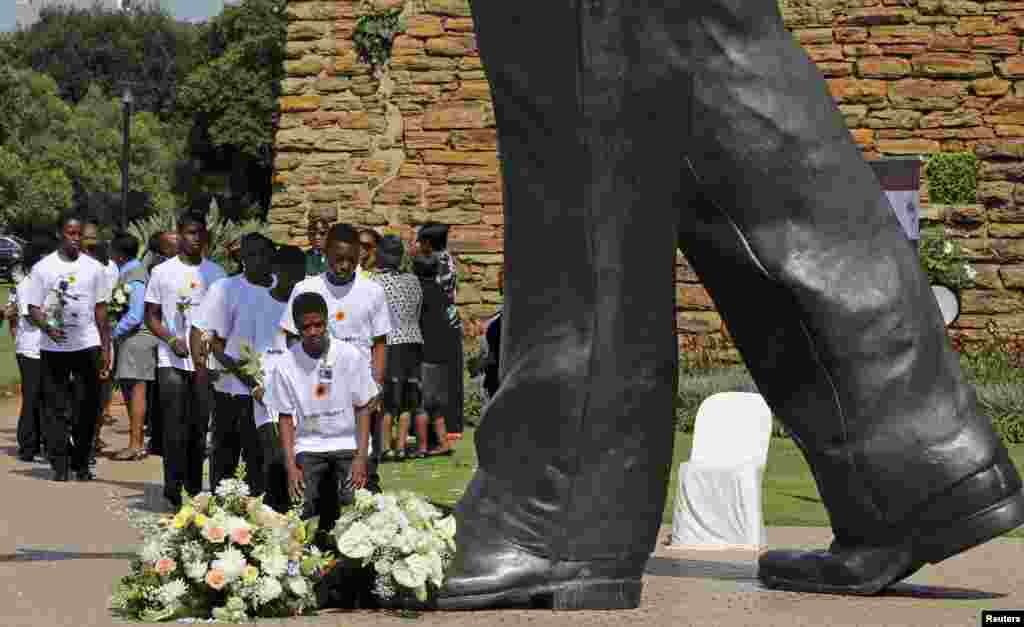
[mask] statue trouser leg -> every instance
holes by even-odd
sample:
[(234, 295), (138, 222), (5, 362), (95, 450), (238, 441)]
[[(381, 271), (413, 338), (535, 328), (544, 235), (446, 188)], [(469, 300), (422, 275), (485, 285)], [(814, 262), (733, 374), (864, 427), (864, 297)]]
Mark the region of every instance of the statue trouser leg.
[(1024, 503), (1020, 478), (988, 420), (978, 415), (972, 388), (963, 381), (914, 247), (908, 244), (869, 167), (863, 161), (815, 68), (784, 30), (772, 0), (711, 0), (695, 3), (700, 14), (687, 23), (687, 52), (693, 66), (688, 158), (694, 200), (682, 225), (697, 252), (716, 247), (730, 251), (723, 260), (697, 265), (763, 394), (807, 457), (835, 531), (835, 543), (826, 553), (770, 552), (760, 559), (760, 578), (769, 585), (811, 591), (871, 594), (930, 562), (937, 562), (1024, 523)]
[(438, 604), (447, 609), (542, 600), (563, 608), (631, 607), (639, 601), (640, 579), (661, 519), (669, 470), (676, 345), (672, 340), (671, 251), (676, 232), (713, 297), (767, 400), (804, 450), (832, 520), (837, 540), (829, 553), (770, 553), (761, 560), (761, 577), (771, 585), (840, 592), (875, 592), (927, 562), (939, 560), (1024, 523), (1020, 479), (988, 422), (976, 416), (971, 389), (962, 382), (926, 280), (869, 168), (858, 153), (818, 73), (784, 30), (773, 0), (710, 0), (655, 7), (643, 2), (600, 0), (584, 3), (474, 3), (478, 40), (494, 98), (506, 198), (506, 301), (501, 386), (476, 437), (480, 466), (457, 510), (459, 551)]

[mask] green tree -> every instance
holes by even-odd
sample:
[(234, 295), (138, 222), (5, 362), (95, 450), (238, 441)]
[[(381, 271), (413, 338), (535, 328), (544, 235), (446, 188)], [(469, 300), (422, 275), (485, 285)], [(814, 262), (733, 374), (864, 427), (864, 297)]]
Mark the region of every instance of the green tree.
[[(90, 206), (90, 199), (105, 193), (118, 197), (121, 189), (121, 113), (119, 101), (104, 96), (99, 86), (92, 87), (76, 106), (69, 105), (59, 97), (57, 84), (53, 79), (30, 70), (17, 70), (0, 64), (0, 109), (8, 113), (0, 118), (0, 217), (13, 231), (22, 232), (52, 221), (60, 211), (75, 206), (91, 209), (101, 219), (112, 222), (120, 216), (107, 208)], [(185, 138), (179, 126), (163, 122), (153, 113), (142, 112), (131, 117), (132, 148), (130, 158), (130, 189), (141, 194), (144, 206), (138, 208), (135, 214), (173, 208), (179, 203), (173, 189), (174, 165), (184, 157)]]
[(243, 0), (239, 5), (229, 7), (203, 27), (202, 39), (206, 44), (199, 63), (182, 84), (178, 93), (178, 100), (183, 112), (194, 120), (194, 140), (190, 146), (191, 156), (245, 173), (249, 194), (259, 200), (265, 212), (270, 200), (274, 134), (276, 127), (280, 84), (284, 77), (284, 51), (287, 33), (286, 0)]
[(193, 68), (197, 59), (199, 26), (175, 21), (166, 11), (147, 2), (127, 12), (96, 5), (90, 8), (75, 8), (55, 3), (42, 9), (39, 20), (31, 26), (5, 36), (0, 48), (0, 58), (7, 57), (10, 62), (50, 76), (57, 82), (59, 96), (75, 104), (85, 97), (92, 86), (99, 86), (107, 96), (120, 96), (126, 83), (131, 84), (137, 109), (159, 113), (166, 119), (174, 114), (176, 87)]

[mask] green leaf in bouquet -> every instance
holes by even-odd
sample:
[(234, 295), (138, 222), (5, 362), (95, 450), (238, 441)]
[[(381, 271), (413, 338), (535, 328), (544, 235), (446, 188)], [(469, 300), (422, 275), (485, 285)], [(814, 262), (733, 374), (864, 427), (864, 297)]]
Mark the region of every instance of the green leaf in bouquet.
[(304, 522), (305, 527), (306, 537), (308, 541), (312, 542), (315, 535), (319, 529), (319, 515), (309, 519)]

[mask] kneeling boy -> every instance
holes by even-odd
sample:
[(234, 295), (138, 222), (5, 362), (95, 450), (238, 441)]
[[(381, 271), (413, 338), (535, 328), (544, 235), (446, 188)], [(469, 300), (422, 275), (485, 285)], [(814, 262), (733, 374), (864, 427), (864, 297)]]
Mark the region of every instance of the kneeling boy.
[(271, 410), (279, 414), (280, 436), (285, 455), (291, 497), (297, 499), (305, 492), (304, 519), (320, 515), (319, 530), (329, 534), (339, 515), (339, 509), (331, 503), (351, 504), (356, 489), (363, 488), (379, 493), (380, 488), (372, 479), (376, 474), (371, 456), (369, 404), (377, 397), (378, 390), (365, 357), (352, 345), (332, 339), (327, 331), (327, 305), (322, 296), (312, 291), (295, 296), (292, 314), (301, 339), (278, 359), (271, 375), (267, 398)]

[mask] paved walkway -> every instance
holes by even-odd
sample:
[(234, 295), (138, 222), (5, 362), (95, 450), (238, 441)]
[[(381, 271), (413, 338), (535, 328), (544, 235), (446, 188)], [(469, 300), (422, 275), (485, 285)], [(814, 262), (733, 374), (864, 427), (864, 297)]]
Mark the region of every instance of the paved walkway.
[[(981, 609), (1024, 609), (1024, 542), (1004, 538), (922, 571), (882, 597), (856, 598), (776, 592), (759, 588), (751, 555), (670, 551), (661, 545), (648, 565), (643, 604), (638, 610), (612, 612), (503, 611), (420, 615), (419, 625), (603, 625), (716, 626), (749, 625), (791, 627), (826, 625), (979, 625)], [(16, 401), (0, 401), (0, 570), (0, 627), (86, 627), (118, 624), (105, 607), (114, 580), (126, 573), (137, 539), (126, 518), (126, 508), (144, 508), (159, 501), (160, 458), (122, 464), (101, 458), (97, 469), (99, 480), (89, 484), (52, 482), (46, 465), (20, 463), (15, 456)], [(260, 623), (296, 625), (409, 625), (406, 619), (383, 613), (330, 611), (315, 617)], [(823, 546), (831, 539), (826, 528), (771, 528), (768, 535), (771, 546)], [(121, 417), (118, 425), (105, 428), (104, 437), (117, 449), (126, 442), (126, 421)]]

